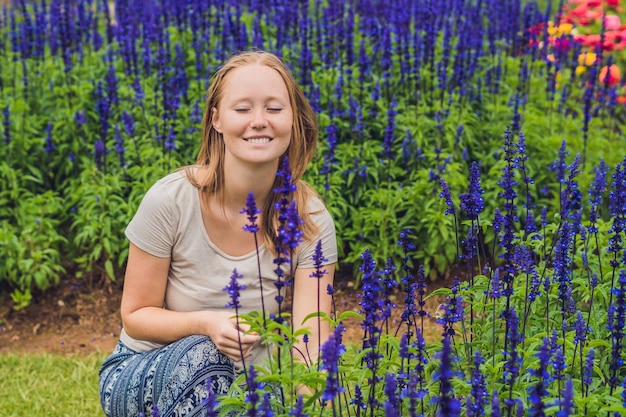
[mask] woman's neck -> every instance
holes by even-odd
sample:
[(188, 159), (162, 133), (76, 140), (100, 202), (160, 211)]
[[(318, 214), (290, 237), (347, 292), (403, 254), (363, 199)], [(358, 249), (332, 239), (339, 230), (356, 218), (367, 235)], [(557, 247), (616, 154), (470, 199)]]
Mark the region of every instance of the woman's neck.
[(225, 208), (229, 210), (239, 210), (245, 207), (248, 195), (251, 191), (254, 194), (257, 207), (261, 208), (272, 191), (273, 186), (277, 170), (277, 166), (266, 166), (264, 167), (256, 167), (253, 169), (245, 169), (245, 167), (239, 167), (235, 170), (225, 170), (224, 188), (223, 193), (224, 199), (223, 203)]

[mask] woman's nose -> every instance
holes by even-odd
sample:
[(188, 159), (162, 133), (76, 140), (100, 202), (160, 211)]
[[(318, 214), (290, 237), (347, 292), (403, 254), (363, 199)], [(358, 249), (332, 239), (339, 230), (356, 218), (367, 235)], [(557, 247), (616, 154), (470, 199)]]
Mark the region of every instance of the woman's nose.
[(252, 115), (251, 124), (252, 127), (257, 129), (267, 127), (268, 123), (263, 110), (261, 109), (253, 111)]

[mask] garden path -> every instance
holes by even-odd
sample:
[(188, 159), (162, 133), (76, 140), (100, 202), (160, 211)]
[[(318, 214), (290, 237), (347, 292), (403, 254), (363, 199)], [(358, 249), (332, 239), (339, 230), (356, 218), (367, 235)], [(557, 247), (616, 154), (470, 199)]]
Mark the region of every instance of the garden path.
[[(122, 284), (121, 279), (116, 282), (109, 282), (89, 288), (73, 285), (69, 280), (55, 289), (44, 294), (29, 306), (19, 311), (13, 310), (11, 301), (0, 301), (0, 354), (13, 353), (25, 353), (86, 354), (99, 351), (110, 352), (117, 342), (121, 326), (119, 312)], [(336, 293), (336, 303), (338, 311), (359, 311), (359, 299), (352, 278), (338, 276), (335, 283)], [(351, 319), (344, 323), (347, 330), (344, 336), (344, 342), (355, 342), (361, 339), (363, 332), (358, 321)], [(396, 329), (402, 311), (404, 292), (396, 290), (392, 296), (398, 307), (393, 313), (390, 328)], [(436, 338), (439, 331), (434, 318), (426, 320), (425, 338)], [(427, 301), (426, 309), (434, 317), (442, 298), (435, 297)], [(446, 283), (440, 282), (431, 284), (429, 291)]]

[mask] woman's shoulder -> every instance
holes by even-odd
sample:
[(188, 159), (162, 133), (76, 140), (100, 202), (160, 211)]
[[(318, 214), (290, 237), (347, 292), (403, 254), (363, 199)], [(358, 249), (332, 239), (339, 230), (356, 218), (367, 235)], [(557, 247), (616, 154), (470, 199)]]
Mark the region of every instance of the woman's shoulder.
[(152, 187), (152, 188), (160, 191), (175, 190), (182, 188), (194, 188), (192, 184), (189, 179), (190, 174), (187, 168), (184, 168), (171, 172), (157, 180)]
[(327, 211), (326, 207), (322, 200), (319, 196), (314, 195), (307, 198), (307, 200), (306, 209), (309, 214), (313, 214), (321, 212)]

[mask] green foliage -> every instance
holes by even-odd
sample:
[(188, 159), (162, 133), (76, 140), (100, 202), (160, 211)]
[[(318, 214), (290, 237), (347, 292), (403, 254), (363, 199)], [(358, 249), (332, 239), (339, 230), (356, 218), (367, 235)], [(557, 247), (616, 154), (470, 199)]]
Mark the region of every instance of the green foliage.
[[(443, 31), (436, 33), (432, 59), (403, 36), (392, 36), (388, 69), (383, 64), (380, 38), (367, 32), (365, 18), (356, 12), (351, 36), (339, 40), (329, 33), (327, 43), (307, 42), (313, 66), (304, 68), (302, 34), (299, 29), (285, 39), (281, 52), (318, 111), (321, 134), (319, 152), (305, 178), (319, 190), (335, 219), (342, 258), (358, 277), (355, 260), (366, 247), (379, 263), (401, 257), (394, 240), (403, 227), (411, 227), (420, 240), (414, 254), (424, 266), (426, 275), (433, 280), (443, 276), (456, 259), (457, 247), (450, 240), (450, 220), (442, 217), (438, 178), (445, 176), (454, 196), (466, 190), (468, 169), (473, 161), (480, 161), (487, 205), (497, 202), (502, 131), (519, 115), (519, 127), (528, 140), (529, 174), (537, 185), (528, 187), (536, 207), (552, 207), (558, 180), (547, 167), (555, 158), (562, 140), (567, 140), (568, 148), (583, 155), (584, 167), (579, 183), (589, 185), (592, 167), (603, 157), (609, 165), (620, 160), (622, 107), (602, 104), (609, 91), (594, 91), (590, 124), (583, 130), (588, 73), (579, 75), (569, 67), (577, 58), (573, 49), (560, 54), (559, 71), (548, 57), (555, 54), (552, 42), (539, 49), (523, 44), (527, 22), (508, 22), (520, 31), (487, 46), (478, 44), (461, 51), (464, 34), (452, 24), (448, 49)], [(176, 167), (193, 163), (199, 146), (202, 100), (210, 75), (239, 40), (230, 27), (222, 31), (221, 11), (211, 5), (200, 18), (212, 34), (202, 33), (199, 49), (197, 27), (171, 19), (153, 38), (132, 39), (138, 52), (135, 74), (123, 52), (126, 45), (114, 36), (110, 45), (95, 43), (96, 34), (107, 39), (106, 17), (101, 5), (92, 7), (97, 19), (88, 38), (73, 41), (69, 61), (45, 42), (42, 55), (27, 54), (11, 42), (3, 40), (0, 67), (3, 91), (0, 108), (8, 115), (1, 128), (0, 229), (7, 239), (0, 241), (0, 250), (14, 267), (0, 269), (0, 285), (4, 291), (39, 292), (56, 283), (66, 270), (76, 270), (92, 279), (112, 278), (120, 274), (127, 256), (122, 230), (149, 185)], [(255, 11), (231, 7), (228, 12), (238, 14), (248, 33), (259, 31), (268, 50), (274, 47), (273, 39), (291, 29), (263, 14), (257, 29)], [(32, 210), (26, 207), (36, 196), (52, 203), (33, 238)], [(470, 55), (477, 58), (470, 78), (458, 82), (455, 65)], [(15, 23), (26, 27), (36, 8), (28, 2), (15, 10)], [(310, 2), (309, 16), (321, 19), (327, 2)], [(12, 40), (11, 25), (1, 25), (2, 39)], [(133, 132), (127, 132), (123, 116), (128, 113), (135, 124)], [(424, 37), (428, 28), (412, 27), (413, 36)], [(329, 143), (328, 128), (336, 129), (336, 145)], [(361, 46), (369, 65), (360, 68)], [(396, 30), (390, 22), (381, 21), (386, 31)], [(446, 79), (436, 67), (445, 64)], [(488, 28), (487, 10), (480, 10)], [(458, 24), (470, 17), (458, 16)], [(31, 213), (18, 220), (24, 210)]]

